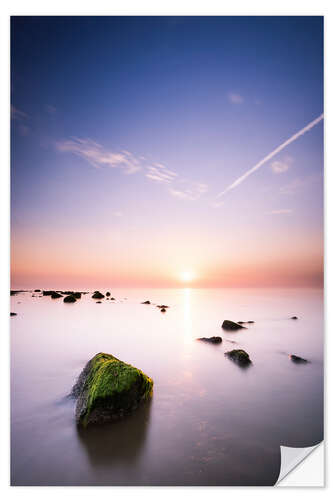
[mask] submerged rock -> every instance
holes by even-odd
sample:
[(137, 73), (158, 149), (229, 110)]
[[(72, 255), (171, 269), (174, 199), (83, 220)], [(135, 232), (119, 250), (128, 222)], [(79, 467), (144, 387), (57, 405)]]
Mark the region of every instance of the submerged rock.
[(76, 297), (75, 299), (74, 295), (68, 295), (64, 298), (64, 302), (67, 303), (72, 303), (76, 302)]
[(216, 344), (222, 343), (222, 338), (218, 336), (212, 336), (214, 337), (205, 338), (207, 337), (198, 338), (197, 340), (211, 343)]
[(101, 292), (97, 291), (95, 291), (92, 296), (92, 298), (97, 299), (101, 299), (105, 297)]
[(297, 316), (294, 316), (289, 319), (296, 320), (299, 318)]
[(17, 314), (18, 313), (12, 312), (10, 312), (10, 316), (16, 316)]
[(290, 356), (289, 354), (289, 358), (295, 363), (299, 363), (300, 364), (304, 363), (308, 363), (308, 360), (305, 359), (293, 354), (291, 354)]
[(134, 411), (142, 401), (146, 400), (152, 395), (153, 381), (140, 370), (124, 362), (109, 354), (103, 353), (97, 353), (85, 366), (72, 390), (71, 395), (77, 399), (75, 416), (77, 424), (85, 426), (92, 424), (102, 423), (119, 418)]
[(53, 299), (61, 298), (63, 296), (57, 292), (52, 292), (51, 297)]
[(233, 350), (225, 353), (226, 356), (233, 361), (240, 365), (244, 366), (248, 365), (252, 363), (249, 356), (247, 352), (241, 349), (235, 349)]
[(145, 301), (140, 304), (147, 304), (148, 305), (152, 303), (148, 300)]
[(236, 323), (232, 321), (228, 320), (224, 320), (222, 324), (222, 328), (226, 330), (236, 330), (244, 328), (246, 327), (244, 327), (238, 323)]

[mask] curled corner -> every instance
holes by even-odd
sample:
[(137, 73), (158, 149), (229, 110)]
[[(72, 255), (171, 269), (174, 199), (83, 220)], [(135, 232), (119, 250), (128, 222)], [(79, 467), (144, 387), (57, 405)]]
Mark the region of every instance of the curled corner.
[(280, 445), (281, 459), (280, 473), (276, 483), (276, 485), (283, 479), (300, 463), (313, 451), (318, 447), (320, 443), (316, 444), (318, 445), (302, 448), (281, 446)]

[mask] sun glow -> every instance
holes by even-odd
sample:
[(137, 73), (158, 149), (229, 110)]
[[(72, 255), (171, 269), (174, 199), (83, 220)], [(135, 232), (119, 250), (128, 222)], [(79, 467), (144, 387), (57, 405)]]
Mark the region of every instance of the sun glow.
[(191, 271), (183, 271), (180, 275), (180, 279), (183, 283), (184, 282), (188, 283), (194, 280), (195, 276), (195, 274)]

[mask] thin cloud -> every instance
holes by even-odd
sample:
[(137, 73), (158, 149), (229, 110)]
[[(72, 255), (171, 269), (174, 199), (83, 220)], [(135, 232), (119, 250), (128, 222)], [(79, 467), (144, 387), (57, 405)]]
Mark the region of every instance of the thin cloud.
[(90, 139), (86, 139), (72, 138), (74, 139), (57, 142), (56, 145), (57, 150), (61, 152), (69, 152), (84, 159), (96, 168), (105, 167), (118, 168), (122, 169), (124, 173), (129, 174), (135, 173), (137, 171), (141, 168), (138, 161), (131, 153), (124, 151), (117, 153), (107, 149)]
[(208, 191), (208, 185), (201, 183), (191, 183), (188, 187), (180, 188), (182, 187), (170, 188), (169, 193), (173, 196), (179, 199), (185, 200), (189, 200), (193, 201), (198, 199), (204, 194)]
[(146, 167), (147, 172), (146, 172), (145, 176), (149, 179), (157, 182), (169, 184), (173, 182), (178, 175), (178, 174), (170, 170), (163, 165), (161, 164), (156, 163), (152, 166), (150, 166)]
[(237, 179), (223, 191), (218, 194), (217, 197), (218, 198), (222, 196), (229, 191), (233, 189), (239, 185), (248, 177), (261, 167), (289, 145), (295, 141), (309, 131), (324, 119), (324, 114), (322, 114), (312, 121), (299, 131), (293, 135), (261, 160), (250, 169)]
[(179, 174), (160, 163), (148, 162), (145, 156), (136, 156), (126, 150), (119, 152), (112, 151), (104, 147), (100, 144), (90, 139), (71, 138), (71, 139), (56, 142), (55, 146), (58, 151), (64, 153), (71, 153), (83, 159), (95, 168), (99, 168), (108, 167), (121, 169), (123, 173), (130, 174), (140, 171), (149, 181), (156, 183), (164, 184), (169, 186), (168, 190), (169, 194), (177, 198), (187, 200), (196, 200), (208, 190), (208, 185), (199, 182), (195, 182), (179, 177)]
[(287, 157), (283, 160), (279, 161), (275, 161), (271, 163), (271, 168), (273, 172), (273, 173), (278, 174), (286, 172), (290, 167), (293, 162), (293, 160), (291, 157)]
[(231, 92), (228, 94), (228, 98), (231, 103), (236, 104), (242, 104), (244, 102), (244, 98), (239, 94), (237, 93)]
[(28, 114), (18, 109), (13, 106), (11, 106), (11, 115), (12, 119), (17, 120), (24, 120), (28, 118)]
[(119, 211), (115, 211), (111, 214), (116, 217), (121, 217), (123, 216), (123, 212)]
[(266, 213), (270, 215), (276, 215), (291, 214), (292, 212), (292, 210), (290, 209), (277, 209), (279, 210), (274, 210), (267, 212)]

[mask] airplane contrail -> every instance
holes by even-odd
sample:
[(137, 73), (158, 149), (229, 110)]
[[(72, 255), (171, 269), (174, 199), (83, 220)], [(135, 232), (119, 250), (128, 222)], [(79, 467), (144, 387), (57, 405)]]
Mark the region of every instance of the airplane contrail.
[(217, 197), (218, 198), (222, 196), (229, 191), (233, 189), (243, 182), (245, 179), (257, 170), (264, 164), (272, 158), (290, 144), (309, 131), (321, 121), (324, 119), (324, 115), (323, 113), (315, 119), (280, 145), (256, 164), (250, 169), (237, 179), (223, 191), (218, 194)]

